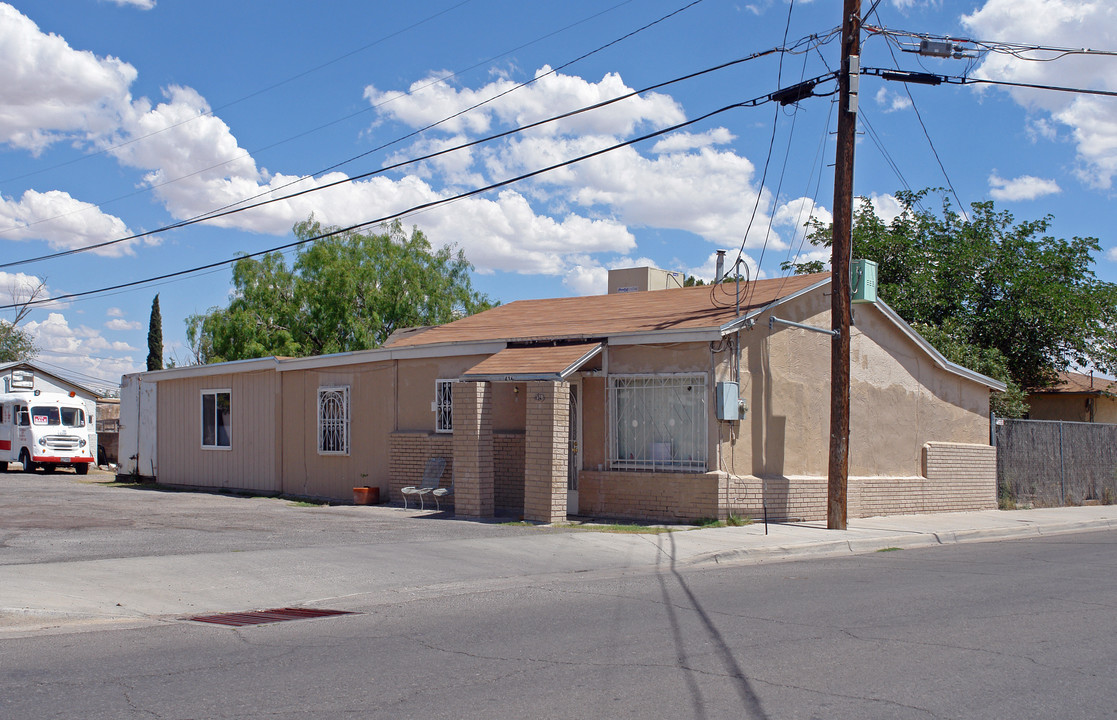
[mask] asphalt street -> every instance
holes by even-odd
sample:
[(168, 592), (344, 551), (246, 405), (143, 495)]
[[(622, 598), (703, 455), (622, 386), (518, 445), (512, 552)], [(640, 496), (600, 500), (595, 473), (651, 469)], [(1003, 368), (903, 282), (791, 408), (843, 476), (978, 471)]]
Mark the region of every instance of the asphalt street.
[[(0, 474), (0, 718), (550, 717), (589, 712), (603, 717), (910, 718), (955, 717), (1100, 717), (1113, 715), (1117, 516), (1112, 506), (858, 519), (842, 532), (811, 523), (624, 534), (463, 520), (399, 507), (307, 506), (287, 500), (116, 486), (109, 476)], [(191, 616), (288, 606), (344, 610), (353, 614), (235, 628), (197, 623)]]

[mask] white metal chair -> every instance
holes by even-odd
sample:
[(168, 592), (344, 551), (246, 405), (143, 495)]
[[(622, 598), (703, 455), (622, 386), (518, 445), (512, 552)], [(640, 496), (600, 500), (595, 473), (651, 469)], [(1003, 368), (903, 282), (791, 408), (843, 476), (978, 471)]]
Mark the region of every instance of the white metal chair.
[(448, 487), (440, 487), (433, 490), (430, 494), (435, 498), (436, 504), (436, 508), (439, 512), (440, 510), (439, 498), (454, 494), (454, 485), (452, 480), (451, 483)]
[[(407, 499), (409, 495), (417, 495), (420, 499), (421, 509), (425, 509), (425, 495), (433, 495), (436, 499), (436, 507), (438, 507), (438, 495), (434, 495), (439, 489), (439, 483), (446, 466), (446, 459), (441, 457), (435, 457), (429, 459), (424, 472), (421, 484), (417, 486), (408, 486), (401, 489), (404, 498), (405, 508), (407, 508)], [(439, 495), (449, 494), (444, 492)]]

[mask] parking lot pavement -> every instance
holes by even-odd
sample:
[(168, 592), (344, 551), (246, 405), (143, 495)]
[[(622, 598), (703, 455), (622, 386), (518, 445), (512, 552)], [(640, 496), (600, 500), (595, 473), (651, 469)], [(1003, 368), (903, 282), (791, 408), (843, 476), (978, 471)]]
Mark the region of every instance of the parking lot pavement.
[(718, 563), (752, 563), (866, 552), (887, 548), (926, 548), (961, 542), (1034, 537), (1039, 535), (1117, 527), (1117, 506), (917, 515), (852, 520), (845, 531), (828, 531), (823, 523), (764, 524), (648, 534), (619, 534), (455, 519), (448, 515), (389, 506), (311, 506), (280, 499), (114, 485), (109, 475), (6, 473), (0, 479), (0, 635), (165, 622), (192, 613), (240, 611), (292, 605), (324, 606), (345, 609), (542, 582), (574, 573), (648, 572)]

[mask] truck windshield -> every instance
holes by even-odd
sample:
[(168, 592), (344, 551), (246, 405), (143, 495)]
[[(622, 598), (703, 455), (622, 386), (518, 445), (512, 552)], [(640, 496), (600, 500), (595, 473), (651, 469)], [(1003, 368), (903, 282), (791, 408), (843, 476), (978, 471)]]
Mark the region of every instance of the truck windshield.
[(77, 428), (85, 426), (84, 410), (77, 408), (62, 407), (61, 410), (61, 421), (64, 426)]
[(31, 409), (32, 423), (35, 425), (47, 425), (56, 426), (61, 424), (59, 410), (57, 407), (43, 406), (33, 406)]

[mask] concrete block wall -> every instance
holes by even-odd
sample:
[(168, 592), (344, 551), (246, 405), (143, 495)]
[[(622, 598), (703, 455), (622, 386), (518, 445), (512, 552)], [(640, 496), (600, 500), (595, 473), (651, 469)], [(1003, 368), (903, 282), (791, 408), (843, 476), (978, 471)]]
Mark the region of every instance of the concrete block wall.
[(703, 518), (724, 518), (723, 511), (719, 510), (719, 500), (726, 496), (726, 476), (722, 473), (674, 473), (603, 471), (581, 471), (579, 478), (579, 500), (580, 512), (586, 515), (611, 518), (673, 522), (688, 521)]
[(495, 512), (497, 516), (522, 518), (524, 513), (525, 436), (521, 432), (497, 432), (493, 434), (494, 492), (494, 502)]
[[(441, 457), (446, 458), (447, 464), (440, 483), (441, 486), (449, 486), (453, 477), (453, 458), (452, 435), (417, 432), (394, 432), (389, 438), (389, 477), (388, 500), (392, 502), (403, 502), (401, 487), (420, 485), (428, 460), (433, 457)], [(453, 507), (453, 495), (439, 500), (443, 506)]]
[(570, 403), (569, 386), (566, 382), (532, 381), (527, 383), (527, 400), (525, 435), (524, 490), (524, 519), (548, 523), (565, 521), (567, 514), (566, 489), (569, 454), (569, 423)]

